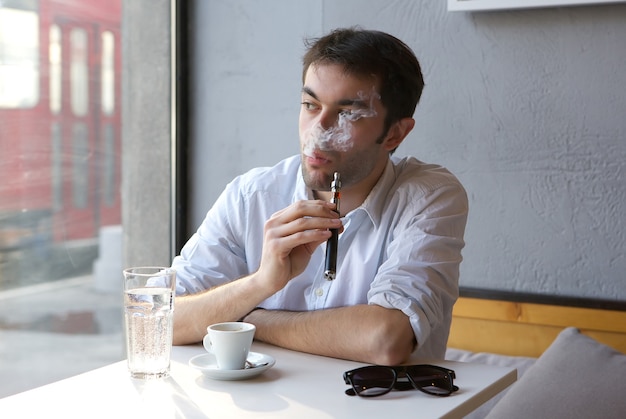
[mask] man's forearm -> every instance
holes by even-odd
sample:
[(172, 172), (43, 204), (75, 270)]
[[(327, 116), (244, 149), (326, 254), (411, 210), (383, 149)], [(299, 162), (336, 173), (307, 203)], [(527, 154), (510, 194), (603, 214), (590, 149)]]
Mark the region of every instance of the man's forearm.
[(388, 309), (374, 305), (360, 305), (356, 306), (306, 312), (294, 312), (271, 310), (254, 310), (244, 320), (255, 324), (257, 328), (255, 339), (279, 346), (294, 350), (338, 358), (355, 360), (368, 363), (394, 365), (404, 362), (414, 349), (414, 335), (408, 317), (398, 310)]
[(201, 341), (206, 333), (206, 328), (211, 324), (228, 321), (235, 321), (240, 319), (248, 313), (271, 294), (259, 285), (254, 275), (252, 275), (197, 294), (177, 297), (175, 302), (174, 319), (174, 345), (194, 343)]

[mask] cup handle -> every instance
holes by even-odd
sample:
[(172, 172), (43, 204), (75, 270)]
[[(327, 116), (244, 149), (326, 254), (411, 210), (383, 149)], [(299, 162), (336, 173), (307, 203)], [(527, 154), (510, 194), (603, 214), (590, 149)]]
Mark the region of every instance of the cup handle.
[(210, 336), (207, 334), (206, 334), (203, 339), (203, 345), (206, 351), (210, 353), (213, 353), (211, 339), (210, 341)]

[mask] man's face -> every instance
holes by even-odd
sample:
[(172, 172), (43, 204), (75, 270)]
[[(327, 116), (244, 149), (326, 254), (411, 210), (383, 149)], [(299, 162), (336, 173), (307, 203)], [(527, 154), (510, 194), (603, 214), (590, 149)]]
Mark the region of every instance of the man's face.
[(299, 125), (303, 177), (307, 186), (314, 190), (329, 190), (334, 172), (340, 172), (343, 189), (357, 185), (361, 182), (373, 176), (377, 179), (384, 168), (390, 152), (382, 144), (385, 138), (384, 123), (386, 112), (382, 105), (378, 91), (378, 84), (375, 77), (357, 77), (345, 74), (342, 67), (334, 64), (328, 65), (311, 66), (306, 73), (302, 92)]

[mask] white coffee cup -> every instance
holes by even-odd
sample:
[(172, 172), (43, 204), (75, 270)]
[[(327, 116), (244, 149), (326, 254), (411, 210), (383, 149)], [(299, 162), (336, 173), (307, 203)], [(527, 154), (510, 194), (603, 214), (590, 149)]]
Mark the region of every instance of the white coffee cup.
[(253, 339), (256, 328), (253, 324), (242, 322), (225, 322), (211, 325), (207, 327), (207, 333), (203, 340), (203, 344), (206, 350), (215, 355), (218, 368), (225, 370), (233, 370), (244, 369)]

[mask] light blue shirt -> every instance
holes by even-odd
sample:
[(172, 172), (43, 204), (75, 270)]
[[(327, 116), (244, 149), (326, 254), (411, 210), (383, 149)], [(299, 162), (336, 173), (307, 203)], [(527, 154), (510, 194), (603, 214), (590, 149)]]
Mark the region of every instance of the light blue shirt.
[[(306, 311), (361, 304), (372, 304), (400, 310), (409, 317), (418, 345), (418, 354), (427, 358), (443, 358), (450, 328), (452, 308), (458, 296), (458, 279), (468, 207), (466, 193), (458, 179), (441, 166), (423, 163), (412, 157), (399, 159), (392, 157), (379, 181), (361, 206), (342, 217), (344, 232), (339, 236), (336, 279), (330, 282), (323, 278), (325, 243), (316, 249), (305, 272), (290, 281), (286, 287), (260, 304), (263, 308), (296, 311)], [(258, 269), (262, 253), (264, 224), (272, 214), (299, 200), (313, 199), (313, 192), (305, 186), (301, 173), (300, 156), (292, 156), (269, 168), (256, 168), (236, 178), (228, 185), (207, 214), (202, 224), (174, 260), (172, 266), (177, 272), (177, 295), (192, 294), (250, 274)]]

